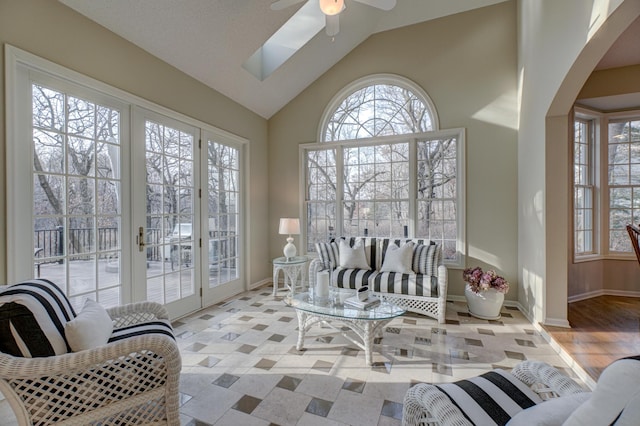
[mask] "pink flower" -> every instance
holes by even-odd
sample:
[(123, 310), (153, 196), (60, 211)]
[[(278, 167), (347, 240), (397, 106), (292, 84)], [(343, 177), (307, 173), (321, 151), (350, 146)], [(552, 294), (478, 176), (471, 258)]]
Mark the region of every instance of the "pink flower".
[(468, 283), (473, 292), (478, 293), (492, 288), (499, 292), (506, 294), (509, 290), (509, 283), (502, 277), (497, 275), (496, 270), (488, 270), (484, 273), (480, 267), (466, 268), (462, 274), (463, 276), (463, 280)]

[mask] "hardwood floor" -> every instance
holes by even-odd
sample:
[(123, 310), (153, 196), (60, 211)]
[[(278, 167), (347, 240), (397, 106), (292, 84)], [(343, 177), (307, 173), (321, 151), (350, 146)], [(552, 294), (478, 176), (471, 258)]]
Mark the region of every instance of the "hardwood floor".
[(640, 298), (636, 298), (613, 296), (601, 296), (591, 299), (570, 303), (568, 310), (568, 318), (572, 329), (544, 326), (544, 328), (552, 337), (583, 369), (595, 382), (605, 367), (615, 360), (622, 357), (640, 354)]

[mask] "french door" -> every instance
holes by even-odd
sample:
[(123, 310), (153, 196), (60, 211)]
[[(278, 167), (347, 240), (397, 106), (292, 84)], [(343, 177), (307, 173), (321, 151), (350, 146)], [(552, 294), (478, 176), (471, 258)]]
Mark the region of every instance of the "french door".
[(178, 317), (235, 294), (243, 289), (242, 222), (241, 212), (242, 194), (241, 170), (242, 158), (242, 144), (222, 132), (216, 134), (141, 108), (134, 108), (134, 139), (139, 139), (143, 133), (145, 143), (134, 148), (133, 163), (133, 189), (134, 233), (137, 229), (134, 253), (134, 282), (145, 282), (146, 286), (135, 286), (135, 299), (154, 301), (166, 306), (172, 317)]
[(107, 307), (144, 300), (159, 302), (167, 307), (172, 318), (179, 317), (244, 290), (243, 159), (246, 140), (173, 112), (10, 46), (6, 46), (6, 66), (12, 70), (6, 83), (7, 136), (7, 245), (7, 276), (9, 283), (37, 277), (53, 280), (68, 296), (79, 311), (87, 297)]
[(199, 280), (196, 272), (200, 266), (200, 258), (199, 170), (198, 153), (199, 129), (190, 125), (141, 108), (134, 108), (134, 139), (145, 142), (134, 146), (133, 165), (133, 220), (135, 236), (134, 263), (134, 283), (145, 283), (134, 287), (134, 297), (139, 300), (147, 300), (164, 304), (173, 318), (197, 310), (202, 306)]

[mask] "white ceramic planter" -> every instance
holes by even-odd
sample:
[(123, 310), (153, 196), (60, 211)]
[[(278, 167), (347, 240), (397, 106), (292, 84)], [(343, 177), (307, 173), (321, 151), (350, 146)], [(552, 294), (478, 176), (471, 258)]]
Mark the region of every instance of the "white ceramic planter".
[(501, 316), (500, 312), (504, 301), (504, 294), (492, 288), (478, 293), (473, 292), (469, 284), (466, 284), (465, 289), (465, 294), (467, 301), (469, 313), (475, 317), (488, 320), (498, 320)]

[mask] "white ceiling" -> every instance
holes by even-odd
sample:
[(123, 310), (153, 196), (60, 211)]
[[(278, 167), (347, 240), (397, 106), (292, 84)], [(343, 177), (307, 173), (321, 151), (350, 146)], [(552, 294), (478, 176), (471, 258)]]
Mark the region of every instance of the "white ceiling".
[[(502, 2), (503, 0), (399, 0), (393, 10), (386, 12), (349, 0), (345, 0), (346, 9), (340, 14), (340, 33), (333, 39), (322, 30), (270, 76), (261, 81), (243, 68), (242, 64), (300, 8), (302, 4), (273, 12), (269, 7), (273, 0), (58, 0), (66, 5), (265, 118), (269, 118), (372, 34)], [(599, 65), (600, 69), (640, 63), (640, 19), (618, 41)]]
[(262, 82), (243, 68), (242, 64), (300, 8), (302, 3), (279, 11), (271, 11), (272, 0), (58, 0), (152, 54), (265, 118), (269, 118), (362, 42), (375, 33), (502, 2), (502, 0), (398, 0), (396, 7), (387, 12), (353, 1), (345, 0), (346, 9), (340, 14), (340, 33), (333, 39), (322, 30), (286, 62)]

